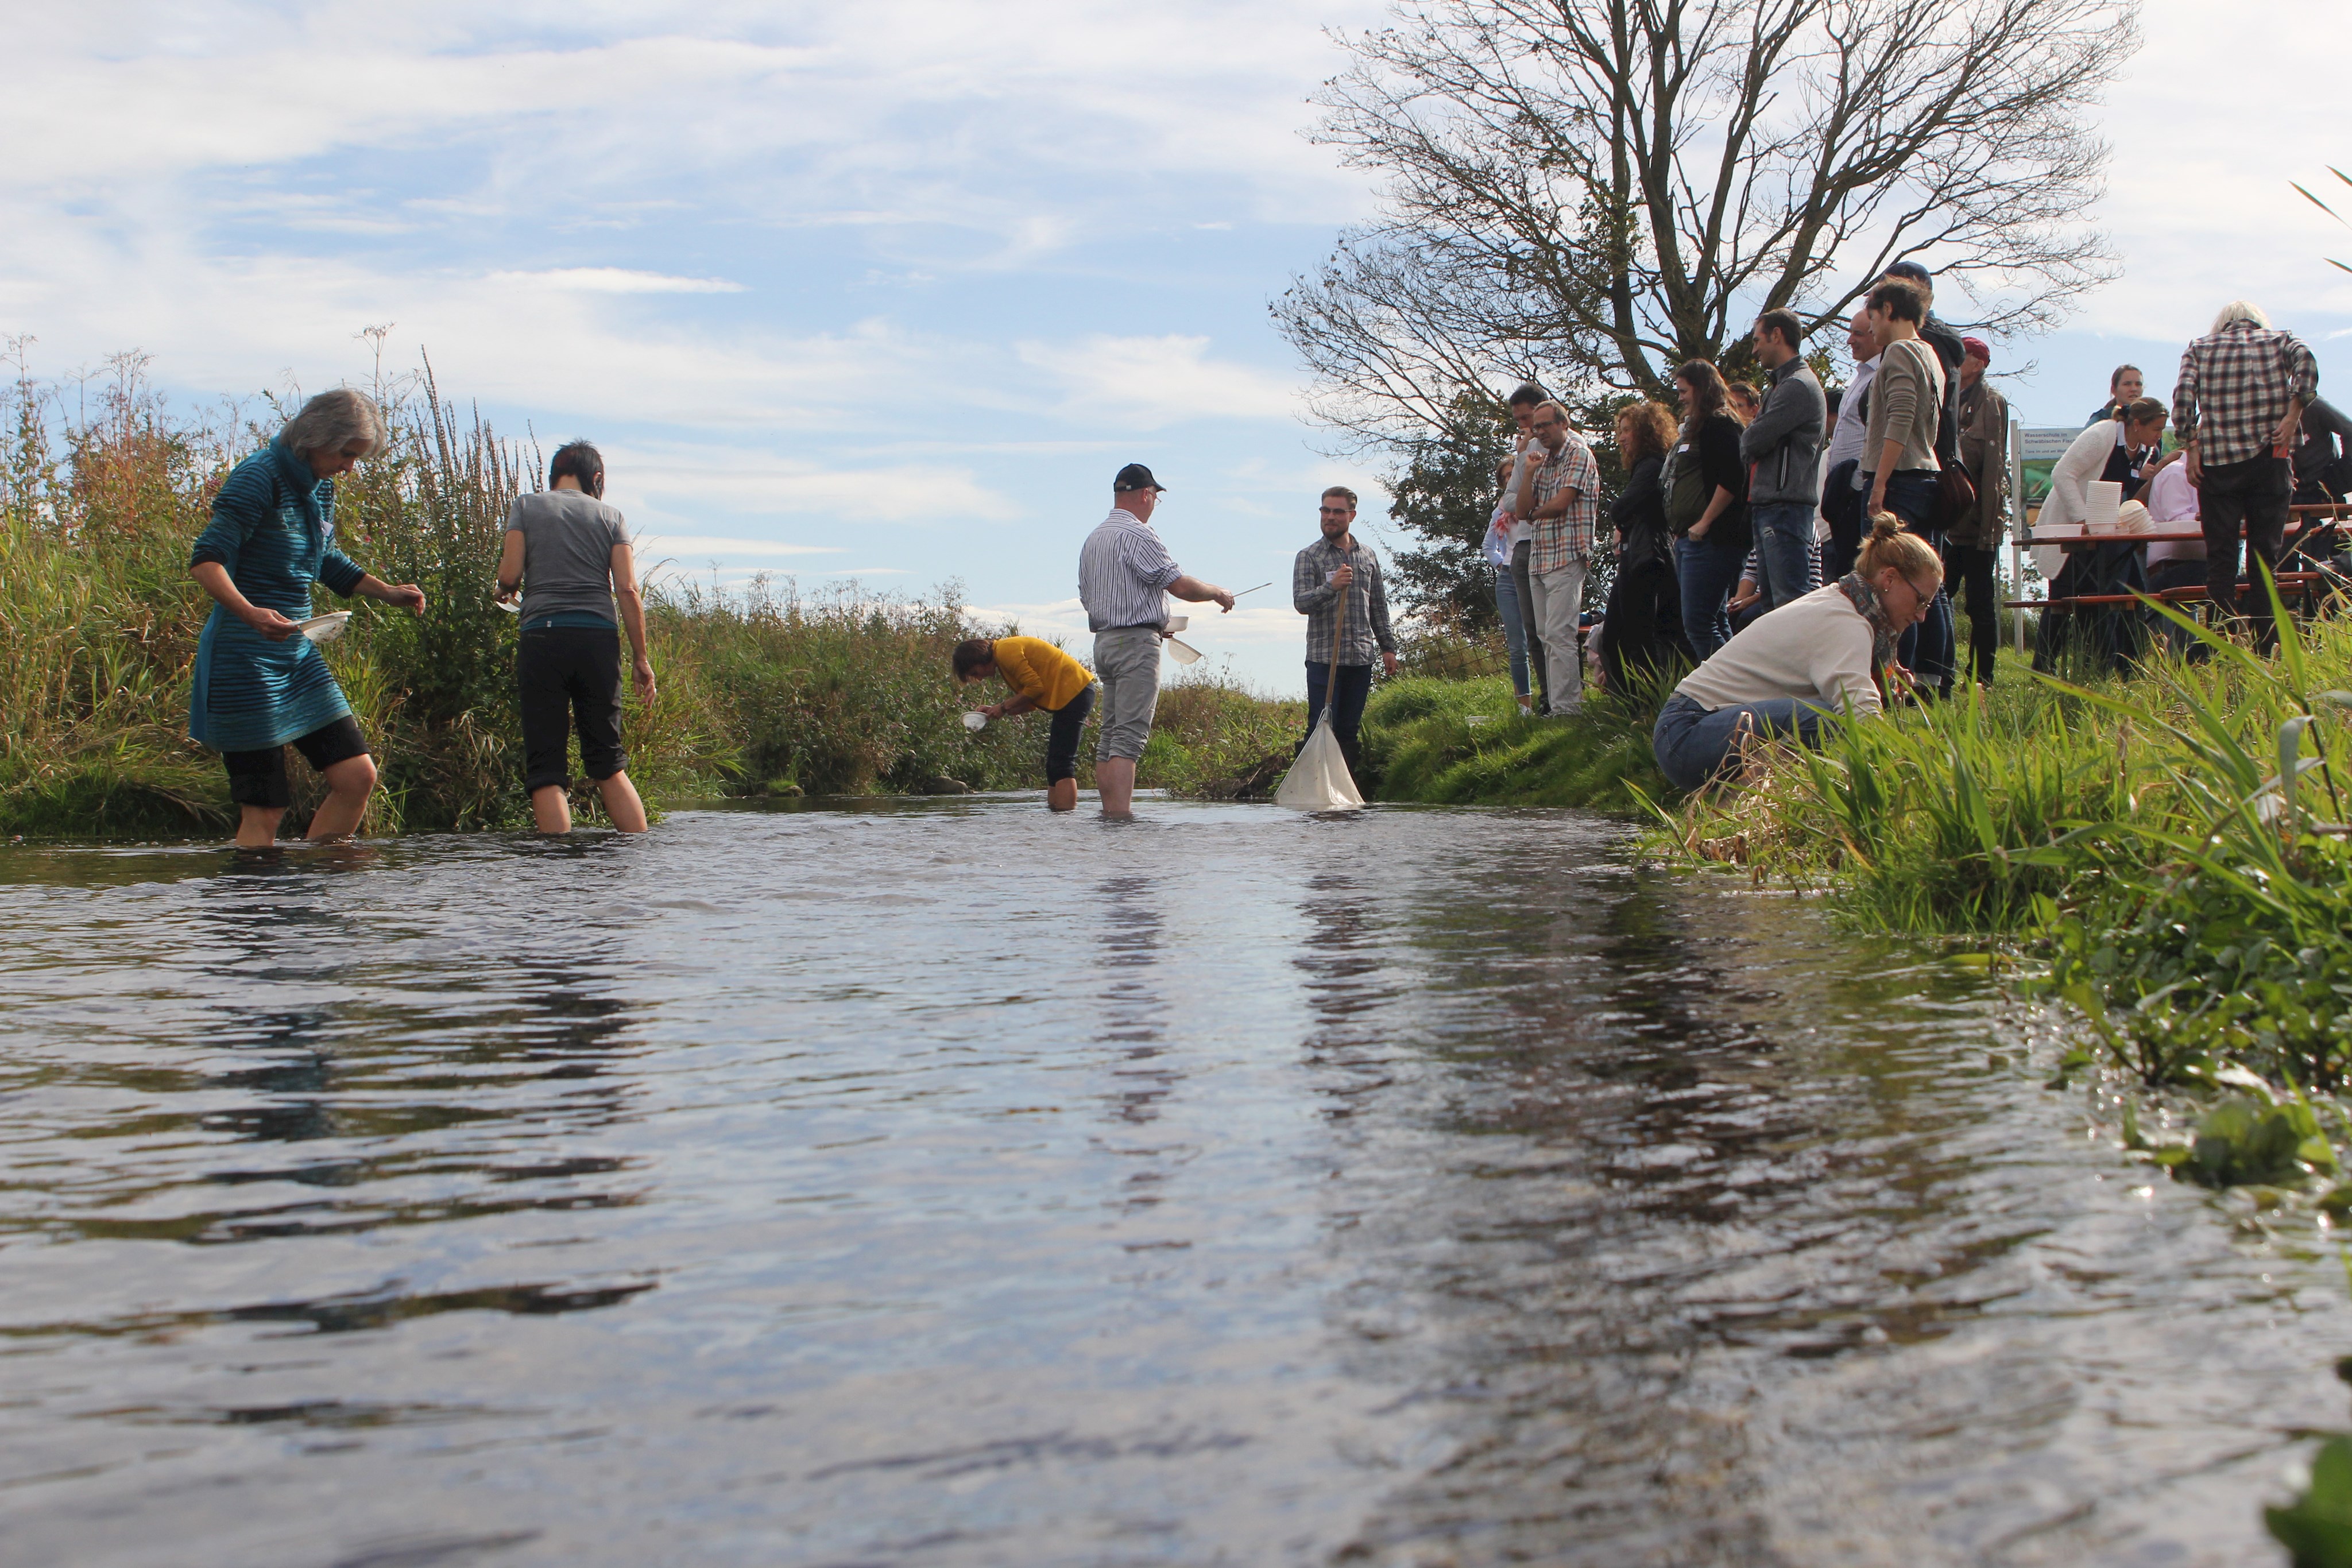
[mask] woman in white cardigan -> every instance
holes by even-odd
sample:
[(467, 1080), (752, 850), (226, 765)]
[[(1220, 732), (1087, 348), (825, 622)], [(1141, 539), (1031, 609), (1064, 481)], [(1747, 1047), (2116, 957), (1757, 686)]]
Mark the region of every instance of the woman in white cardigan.
[[(2148, 455), (2161, 442), (2168, 413), (2159, 400), (2143, 397), (2127, 405), (2124, 420), (2101, 420), (2084, 428), (2053, 465), (2049, 490), (2036, 517), (2035, 530), (2060, 525), (2081, 525), (2088, 521), (2088, 486), (2101, 479), (2120, 482), (2123, 487), (2122, 499), (2129, 500), (2158, 465)], [(2039, 545), (2034, 551), (2036, 563), (2045, 580), (2055, 581), (2065, 560), (2057, 546)]]
[(1895, 639), (1923, 621), (1941, 589), (1943, 566), (1936, 550), (1889, 511), (1875, 517), (1853, 573), (1754, 621), (1684, 680), (1663, 707), (1654, 730), (1654, 754), (1669, 781), (1683, 790), (1698, 789), (1738, 763), (1749, 738), (1760, 735), (1792, 734), (1804, 745), (1816, 745), (1824, 718), (1880, 713), (1884, 705), (1874, 674), (1892, 662)]

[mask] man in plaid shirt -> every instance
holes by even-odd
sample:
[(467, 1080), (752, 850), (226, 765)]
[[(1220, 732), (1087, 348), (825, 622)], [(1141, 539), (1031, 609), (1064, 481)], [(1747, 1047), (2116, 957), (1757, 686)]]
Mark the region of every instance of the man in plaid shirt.
[[(2241, 529), (2252, 557), (2275, 572), (2293, 491), (2288, 454), (2298, 440), (2303, 412), (2316, 397), (2317, 370), (2312, 350), (2290, 332), (2273, 329), (2260, 308), (2241, 300), (2223, 308), (2210, 333), (2191, 342), (2182, 359), (2175, 392), (2174, 419), (2186, 450), (2187, 478), (2198, 488), (2208, 560), (2208, 592), (2218, 625), (2234, 617)], [(2269, 653), (2276, 643), (2267, 591), (2256, 574), (2250, 613), (2260, 651)]]
[(1533, 523), (1529, 571), (1535, 622), (1543, 646), (1544, 697), (1549, 714), (1564, 715), (1580, 710), (1583, 666), (1577, 641), (1582, 591), (1594, 548), (1600, 481), (1597, 465), (1584, 443), (1569, 431), (1565, 409), (1556, 401), (1546, 401), (1534, 412), (1531, 436), (1521, 436), (1519, 450), (1525, 453), (1531, 439), (1539, 450), (1539, 461), (1520, 465), (1520, 485), (1512, 510)]
[[(1378, 558), (1351, 536), (1359, 498), (1351, 489), (1335, 485), (1323, 493), (1319, 511), (1320, 538), (1297, 554), (1294, 566), (1294, 608), (1308, 619), (1306, 660), (1307, 685), (1307, 739), (1310, 737), (1328, 701), (1331, 706), (1334, 731), (1352, 775), (1357, 769), (1359, 729), (1370, 686), (1372, 661), (1377, 654), (1389, 676), (1396, 674), (1397, 658)], [(1344, 600), (1345, 629), (1339, 625)]]

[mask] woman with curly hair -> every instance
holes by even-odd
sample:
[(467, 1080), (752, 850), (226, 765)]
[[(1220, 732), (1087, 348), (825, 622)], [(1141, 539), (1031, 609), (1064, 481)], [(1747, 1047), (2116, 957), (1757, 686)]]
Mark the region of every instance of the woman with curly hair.
[(1605, 685), (1612, 691), (1624, 692), (1645, 678), (1653, 678), (1692, 658), (1682, 627), (1679, 589), (1659, 474), (1676, 433), (1673, 413), (1659, 402), (1643, 401), (1630, 404), (1616, 415), (1615, 434), (1619, 460), (1627, 472), (1627, 480), (1610, 509), (1617, 538), (1616, 570), (1601, 630), (1601, 656)]

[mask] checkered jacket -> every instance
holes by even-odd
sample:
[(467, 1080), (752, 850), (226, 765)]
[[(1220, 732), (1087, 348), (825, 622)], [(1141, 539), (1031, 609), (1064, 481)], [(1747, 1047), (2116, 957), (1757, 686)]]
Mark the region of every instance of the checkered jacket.
[[(1319, 538), (1297, 555), (1294, 567), (1294, 608), (1308, 618), (1306, 656), (1307, 662), (1366, 666), (1375, 662), (1380, 653), (1395, 650), (1380, 565), (1374, 551), (1358, 540), (1345, 556), (1326, 539)], [(1339, 619), (1339, 593), (1328, 580), (1341, 563), (1355, 570), (1347, 601), (1346, 645), (1334, 657), (1334, 637)]]
[(2294, 335), (2241, 319), (2192, 341), (2183, 355), (2174, 395), (2174, 417), (2180, 440), (2198, 440), (2202, 462), (2215, 464), (2240, 462), (2270, 453), (2275, 432), (2294, 398), (2307, 405), (2316, 397), (2317, 370), (2313, 351)]
[(1597, 525), (1600, 477), (1597, 465), (1584, 442), (1570, 433), (1559, 452), (1547, 457), (1536, 469), (1532, 485), (1536, 512), (1571, 486), (1577, 493), (1561, 517), (1534, 517), (1529, 568), (1532, 574), (1558, 570), (1571, 565), (1589, 562), (1593, 553)]

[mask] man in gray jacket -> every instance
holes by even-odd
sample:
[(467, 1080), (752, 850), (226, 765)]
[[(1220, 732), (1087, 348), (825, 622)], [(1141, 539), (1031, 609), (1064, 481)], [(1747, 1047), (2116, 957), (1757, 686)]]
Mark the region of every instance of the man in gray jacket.
[(1754, 353), (1770, 373), (1759, 413), (1740, 436), (1740, 456), (1750, 468), (1749, 500), (1759, 590), (1765, 612), (1790, 603), (1817, 587), (1813, 517), (1820, 498), (1818, 455), (1825, 423), (1826, 402), (1819, 382), (1801, 357), (1802, 324), (1792, 311), (1778, 308), (1759, 316), (1754, 329)]

